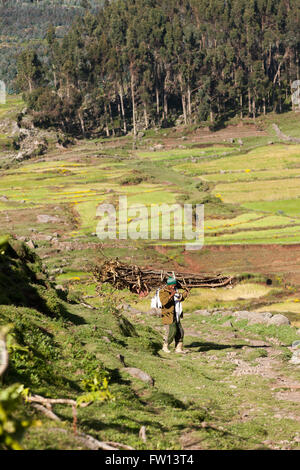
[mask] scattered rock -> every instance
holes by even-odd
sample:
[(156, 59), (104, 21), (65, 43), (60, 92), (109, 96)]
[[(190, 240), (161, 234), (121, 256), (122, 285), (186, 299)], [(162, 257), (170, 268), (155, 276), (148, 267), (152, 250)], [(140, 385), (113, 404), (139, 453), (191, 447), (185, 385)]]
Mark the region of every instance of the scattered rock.
[(163, 150), (164, 148), (165, 147), (161, 144), (157, 144), (154, 146), (154, 150)]
[(207, 310), (197, 310), (193, 312), (196, 314), (198, 314), (204, 316), (211, 316), (212, 314), (213, 313)]
[(30, 156), (27, 151), (20, 151), (15, 158), (18, 162), (21, 162), (30, 158)]
[(140, 369), (132, 367), (127, 367), (123, 368), (123, 371), (126, 372), (133, 377), (139, 379), (144, 382), (150, 384), (148, 385), (154, 386), (154, 379), (148, 374)]
[(63, 274), (63, 269), (61, 268), (56, 268), (52, 270), (51, 269), (50, 274)]
[(135, 378), (137, 378), (148, 384), (152, 386), (154, 386), (154, 379), (148, 374), (140, 369), (133, 367), (127, 367), (125, 361), (125, 359), (123, 355), (119, 354), (117, 357), (123, 366), (124, 366), (122, 370), (130, 375)]
[(153, 308), (148, 311), (150, 312), (146, 312), (150, 315), (157, 316), (161, 316), (161, 309), (157, 308)]
[(4, 195), (2, 196), (0, 196), (0, 202), (7, 202), (8, 201), (8, 197)]
[(105, 336), (104, 337), (103, 335), (102, 340), (107, 343), (111, 343), (111, 342), (109, 338)]
[(37, 222), (40, 223), (57, 223), (61, 222), (61, 218), (60, 220), (57, 216), (53, 216), (42, 214), (37, 216)]
[[(230, 316), (234, 317), (238, 320), (247, 320), (249, 325), (257, 324), (276, 325), (278, 326), (283, 325), (290, 325), (290, 321), (285, 315), (279, 314), (274, 315), (269, 312), (240, 311), (234, 311), (234, 312), (222, 309), (217, 309), (207, 310), (203, 309), (194, 311), (194, 313), (199, 315), (206, 316), (215, 315)], [(223, 326), (230, 326), (227, 321)]]
[(249, 317), (249, 325), (256, 324), (268, 324), (271, 318), (272, 318), (272, 314), (269, 312), (263, 312), (259, 313), (249, 312), (250, 316)]
[(285, 316), (281, 314), (277, 314), (273, 316), (268, 320), (268, 325), (278, 325), (276, 326), (285, 325), (290, 325), (290, 323), (289, 319)]
[(67, 292), (68, 291), (64, 286), (60, 285), (55, 285), (55, 289), (59, 291)]
[(300, 349), (294, 352), (292, 357), (290, 361), (288, 361), (292, 364), (296, 365), (300, 365)]
[(35, 249), (37, 246), (34, 242), (33, 240), (28, 240), (30, 241), (26, 242), (26, 245), (31, 249)]
[(300, 348), (300, 340), (295, 341), (293, 342), (291, 347), (294, 349), (295, 347), (296, 349)]

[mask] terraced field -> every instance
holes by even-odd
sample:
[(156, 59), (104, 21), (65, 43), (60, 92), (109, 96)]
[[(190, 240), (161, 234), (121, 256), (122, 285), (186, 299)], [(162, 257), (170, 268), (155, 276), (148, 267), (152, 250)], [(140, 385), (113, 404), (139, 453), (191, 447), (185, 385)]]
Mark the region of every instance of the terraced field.
[(300, 145), (275, 144), (261, 147), (237, 155), (233, 154), (215, 157), (204, 161), (199, 160), (191, 162), (177, 163), (174, 168), (178, 172), (198, 178), (212, 185), (212, 194), (226, 204), (231, 203), (237, 204), (248, 213), (233, 219), (217, 220), (206, 220), (206, 243), (211, 244), (242, 243), (297, 243), (300, 239), (300, 198), (299, 170), (300, 164)]
[[(64, 151), (51, 150), (45, 159), (32, 160), (17, 168), (12, 168), (1, 172), (1, 195), (0, 208), (2, 215), (15, 211), (41, 210), (44, 205), (63, 205), (77, 217), (76, 230), (70, 230), (65, 236), (88, 235), (95, 232), (97, 224), (96, 209), (103, 202), (117, 203), (119, 195), (127, 195), (129, 204), (144, 204), (149, 208), (154, 204), (183, 202), (192, 203), (205, 203), (205, 242), (210, 245), (227, 244), (296, 243), (300, 242), (300, 145), (280, 143), (258, 146), (259, 139), (255, 136), (255, 147), (251, 148), (251, 135), (245, 143), (245, 148), (239, 143), (212, 143), (197, 145), (194, 138), (185, 138), (184, 145), (178, 145), (173, 138), (173, 144), (156, 151), (146, 149), (150, 143), (172, 141), (172, 130), (167, 133), (149, 131), (139, 145), (137, 151), (131, 151), (130, 136), (117, 141), (100, 139), (81, 143)], [(0, 106), (0, 116), (5, 116), (20, 105), (20, 99), (11, 96), (6, 106)], [(5, 224), (1, 226), (6, 230)]]
[[(47, 155), (0, 168), (0, 234), (11, 233), (20, 239), (33, 240), (40, 255), (55, 267), (68, 249), (68, 273), (56, 275), (59, 281), (78, 281), (84, 278), (89, 263), (100, 253), (144, 264), (213, 272), (256, 272), (281, 276), (298, 285), (300, 281), (297, 268), (300, 237), (300, 145), (280, 142), (271, 127), (272, 121), (277, 122), (285, 133), (298, 136), (294, 117), (290, 114), (279, 119), (276, 115), (254, 126), (247, 123), (243, 128), (230, 126), (224, 131), (212, 133), (199, 129), (191, 133), (185, 129), (149, 131), (137, 143), (137, 149), (132, 150), (132, 137), (86, 140), (62, 150), (51, 143)], [(117, 209), (119, 198), (122, 194), (128, 197), (128, 206), (144, 203), (150, 215), (151, 208), (158, 204), (205, 203), (205, 248), (188, 256), (185, 250), (186, 240), (163, 240), (151, 241), (150, 231), (143, 214), (128, 215), (127, 224), (139, 221), (141, 228), (141, 240), (99, 240), (95, 235), (99, 219), (96, 214), (98, 205), (111, 202)], [(2, 122), (15, 114), (23, 105), (19, 97), (10, 97), (7, 105), (0, 108)], [(251, 247), (270, 246), (270, 257), (274, 262), (261, 262)], [(246, 247), (243, 251), (222, 254), (209, 248), (221, 247)], [(285, 261), (285, 254), (273, 248), (279, 246), (292, 245), (296, 251)], [(294, 311), (298, 309), (297, 301), (284, 305)], [(52, 217), (50, 221), (41, 221), (40, 215)], [(0, 152), (0, 161), (8, 153), (5, 149)], [(175, 220), (171, 218), (171, 239)], [(265, 128), (263, 132), (256, 129), (258, 125)], [(236, 138), (243, 134), (243, 143)]]

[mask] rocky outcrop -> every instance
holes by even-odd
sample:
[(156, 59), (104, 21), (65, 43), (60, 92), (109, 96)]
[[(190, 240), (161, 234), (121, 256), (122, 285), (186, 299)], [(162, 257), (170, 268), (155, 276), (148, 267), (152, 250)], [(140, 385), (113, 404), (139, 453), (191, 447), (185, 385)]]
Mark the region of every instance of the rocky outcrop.
[(239, 320), (247, 320), (249, 325), (256, 324), (274, 325), (278, 326), (285, 325), (290, 325), (289, 319), (285, 316), (281, 314), (277, 314), (273, 315), (272, 313), (268, 312), (241, 311), (232, 311), (215, 309), (209, 310), (204, 309), (202, 310), (198, 310), (194, 312), (200, 315), (205, 316), (209, 316), (219, 314), (223, 316), (231, 316)]

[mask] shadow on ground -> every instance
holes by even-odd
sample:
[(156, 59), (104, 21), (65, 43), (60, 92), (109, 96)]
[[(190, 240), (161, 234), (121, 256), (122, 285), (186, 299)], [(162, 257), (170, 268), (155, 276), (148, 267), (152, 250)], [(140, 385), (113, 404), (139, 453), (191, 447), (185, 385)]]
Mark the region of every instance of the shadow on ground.
[[(263, 346), (259, 346), (244, 344), (222, 344), (210, 342), (201, 342), (197, 341), (189, 344), (185, 344), (186, 348), (198, 348), (198, 352), (203, 352), (213, 350), (234, 349), (241, 349), (245, 347), (250, 348), (260, 348)], [(266, 345), (264, 348), (271, 347)]]

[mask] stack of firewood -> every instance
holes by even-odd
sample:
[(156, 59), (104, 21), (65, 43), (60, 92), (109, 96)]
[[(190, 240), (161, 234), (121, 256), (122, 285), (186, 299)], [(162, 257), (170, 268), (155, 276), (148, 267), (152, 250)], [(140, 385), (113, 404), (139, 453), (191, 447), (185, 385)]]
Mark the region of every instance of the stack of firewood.
[(169, 277), (176, 277), (179, 287), (186, 288), (211, 287), (209, 288), (223, 287), (231, 284), (235, 281), (234, 277), (221, 275), (221, 274), (212, 276), (183, 272), (177, 272), (161, 270), (143, 269), (135, 265), (124, 264), (117, 259), (109, 259), (95, 266), (93, 272), (95, 280), (98, 284), (109, 283), (119, 290), (128, 288), (132, 292), (140, 294), (149, 292), (162, 286)]

